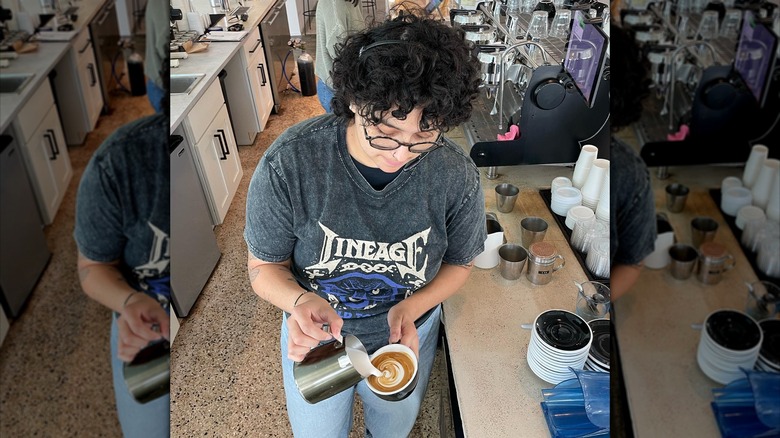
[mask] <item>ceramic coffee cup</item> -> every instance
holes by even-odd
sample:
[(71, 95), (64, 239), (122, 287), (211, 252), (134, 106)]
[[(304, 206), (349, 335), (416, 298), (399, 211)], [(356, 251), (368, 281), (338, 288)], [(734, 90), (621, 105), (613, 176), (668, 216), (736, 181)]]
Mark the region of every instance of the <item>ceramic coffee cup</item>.
[(418, 379), (418, 363), (416, 355), (409, 347), (401, 344), (391, 344), (378, 349), (371, 357), (372, 364), (384, 374), (380, 376), (368, 376), (366, 382), (369, 388), (382, 399), (390, 401), (400, 401), (409, 396), (415, 389)]

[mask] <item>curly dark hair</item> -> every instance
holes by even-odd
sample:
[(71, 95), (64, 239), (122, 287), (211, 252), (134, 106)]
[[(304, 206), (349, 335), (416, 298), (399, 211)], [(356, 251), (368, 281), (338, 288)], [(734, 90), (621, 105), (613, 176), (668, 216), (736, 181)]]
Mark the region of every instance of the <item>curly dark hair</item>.
[(402, 15), (345, 38), (344, 44), (337, 47), (331, 79), (334, 86), (333, 111), (336, 115), (348, 120), (355, 116), (349, 105), (356, 104), (360, 115), (373, 123), (379, 123), (384, 115), (393, 108), (392, 116), (402, 120), (417, 107), (422, 108), (421, 129), (436, 129), (445, 131), (468, 120), (472, 111), (472, 102), (477, 96), (480, 79), (478, 62), (470, 52), (461, 29), (449, 27), (437, 21), (410, 15)]
[(610, 53), (617, 53), (621, 56), (610, 57), (610, 126), (612, 131), (616, 131), (640, 119), (643, 108), (642, 101), (649, 93), (650, 80), (648, 76), (649, 70), (640, 50), (636, 44), (632, 33), (613, 22), (610, 28)]

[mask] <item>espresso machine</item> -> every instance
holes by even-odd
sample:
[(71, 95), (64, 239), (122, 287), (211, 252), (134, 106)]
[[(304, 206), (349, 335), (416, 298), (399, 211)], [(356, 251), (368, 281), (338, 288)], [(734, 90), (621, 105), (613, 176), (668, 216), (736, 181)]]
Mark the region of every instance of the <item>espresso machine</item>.
[[(481, 3), (474, 9), (454, 9), (449, 12), (452, 26), (462, 26), (482, 69), (482, 92), (474, 106), (471, 120), (464, 125), (465, 134), (471, 146), (470, 155), (478, 167), (488, 167), (487, 178), (495, 178), (495, 166), (534, 164), (567, 164), (575, 162), (584, 144), (597, 145), (600, 158), (609, 158), (609, 70), (606, 53), (608, 38), (601, 28), (608, 15), (603, 4), (595, 2), (580, 3), (544, 1), (510, 0)], [(538, 32), (534, 17), (535, 10), (542, 17), (549, 17)], [(499, 135), (520, 131), (514, 138), (499, 140)], [(598, 43), (588, 45), (587, 37), (595, 37)], [(556, 7), (563, 12), (556, 23)]]
[(645, 109), (640, 120), (634, 126), (641, 145), (641, 155), (648, 166), (657, 167), (660, 179), (666, 177), (666, 166), (721, 163), (744, 163), (754, 143), (770, 146), (770, 156), (780, 156), (780, 128), (778, 124), (780, 109), (780, 65), (777, 61), (777, 30), (780, 26), (780, 14), (775, 5), (765, 1), (713, 1), (658, 2), (635, 9), (627, 8), (620, 13), (624, 26), (632, 30), (637, 44), (651, 64), (651, 95), (645, 101)]

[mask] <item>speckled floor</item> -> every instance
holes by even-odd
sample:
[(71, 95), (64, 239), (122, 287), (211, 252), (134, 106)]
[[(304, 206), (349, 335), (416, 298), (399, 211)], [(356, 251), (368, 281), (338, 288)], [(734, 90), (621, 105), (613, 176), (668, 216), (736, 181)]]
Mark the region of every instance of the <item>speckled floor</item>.
[(133, 97), (118, 93), (111, 96), (112, 114), (101, 116), (95, 130), (89, 134), (84, 144), (67, 148), (74, 174), (53, 224), (45, 228), (48, 247), (53, 255), (21, 315), (11, 322), (10, 330), (0, 349), (0, 437), (56, 436), (61, 437), (121, 436), (114, 406), (109, 350), (110, 311), (86, 297), (79, 285), (76, 270), (76, 247), (72, 236), (77, 187), (84, 169), (92, 154), (107, 136), (124, 123), (153, 112), (146, 96)]
[[(238, 148), (244, 175), (224, 223), (214, 229), (223, 255), (210, 280), (187, 318), (183, 319), (172, 351), (171, 411), (171, 430), (173, 438), (199, 435), (285, 437), (292, 436), (287, 414), (281, 373), (279, 336), (281, 311), (257, 297), (251, 289), (246, 272), (247, 251), (243, 238), (246, 193), (251, 176), (263, 152), (278, 135), (293, 123), (324, 113), (316, 96), (305, 97), (289, 91), (284, 93), (281, 114), (272, 114), (264, 132), (259, 134), (254, 145)], [(440, 395), (447, 379), (442, 377), (442, 355), (438, 354), (434, 372), (419, 416), (411, 437), (439, 436)], [(358, 398), (351, 437), (363, 437), (362, 406)]]

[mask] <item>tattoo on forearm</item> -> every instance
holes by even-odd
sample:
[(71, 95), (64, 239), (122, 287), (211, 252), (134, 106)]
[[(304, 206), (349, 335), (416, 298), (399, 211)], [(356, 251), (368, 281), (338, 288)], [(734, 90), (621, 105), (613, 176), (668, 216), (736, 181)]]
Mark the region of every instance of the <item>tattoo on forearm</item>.
[(83, 267), (78, 269), (78, 274), (80, 282), (84, 282), (90, 271), (90, 267)]
[(259, 274), (260, 269), (259, 268), (254, 268), (249, 271), (249, 273), (250, 283), (253, 283)]

